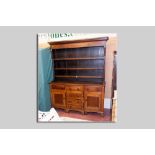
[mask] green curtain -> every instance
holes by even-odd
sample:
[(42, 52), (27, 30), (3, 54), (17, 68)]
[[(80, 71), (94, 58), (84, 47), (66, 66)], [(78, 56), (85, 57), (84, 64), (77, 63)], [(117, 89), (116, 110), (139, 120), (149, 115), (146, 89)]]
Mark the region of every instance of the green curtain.
[(50, 92), (49, 84), (53, 79), (52, 61), (51, 57), (51, 53), (49, 48), (42, 48), (38, 49), (38, 109), (41, 111), (49, 111), (51, 109), (51, 105)]

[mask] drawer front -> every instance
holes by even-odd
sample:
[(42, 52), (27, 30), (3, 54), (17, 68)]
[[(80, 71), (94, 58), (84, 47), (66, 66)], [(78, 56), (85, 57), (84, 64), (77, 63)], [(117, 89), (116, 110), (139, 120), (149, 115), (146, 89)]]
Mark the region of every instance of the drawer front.
[(76, 109), (74, 110), (79, 109), (83, 110), (83, 106), (81, 105), (68, 105), (68, 109)]
[(70, 105), (83, 105), (83, 100), (81, 99), (67, 99), (67, 104)]
[(67, 99), (67, 105), (70, 105), (74, 104), (73, 100), (71, 100)]
[(86, 86), (85, 89), (85, 91), (92, 92), (98, 92), (102, 91), (102, 86)]
[(68, 86), (65, 88), (69, 91), (83, 91), (83, 87), (81, 86)]
[(52, 86), (51, 84), (51, 89), (54, 89), (65, 90), (65, 85), (59, 85), (61, 84), (57, 85), (59, 84), (53, 84)]
[(75, 104), (80, 105), (84, 104), (83, 103), (83, 101), (79, 99), (80, 100), (76, 99), (75, 102)]
[(73, 91), (75, 92), (71, 91), (72, 92), (68, 91), (67, 92), (66, 94), (67, 98), (83, 98), (83, 93), (81, 92)]

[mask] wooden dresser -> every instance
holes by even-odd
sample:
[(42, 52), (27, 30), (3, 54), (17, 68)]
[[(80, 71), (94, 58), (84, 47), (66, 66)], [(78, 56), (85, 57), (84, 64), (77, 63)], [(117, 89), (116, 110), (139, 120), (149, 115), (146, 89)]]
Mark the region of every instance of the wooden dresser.
[(71, 110), (79, 111), (84, 114), (88, 112), (95, 112), (99, 113), (103, 115), (104, 111), (104, 106), (105, 72), (105, 64), (106, 48), (106, 44), (108, 37), (102, 38), (89, 39), (81, 40), (77, 40), (53, 42), (49, 42), (51, 49), (52, 56), (53, 62), (54, 76), (54, 80), (50, 84), (50, 89), (52, 105), (55, 108), (59, 108), (63, 109), (67, 112)]

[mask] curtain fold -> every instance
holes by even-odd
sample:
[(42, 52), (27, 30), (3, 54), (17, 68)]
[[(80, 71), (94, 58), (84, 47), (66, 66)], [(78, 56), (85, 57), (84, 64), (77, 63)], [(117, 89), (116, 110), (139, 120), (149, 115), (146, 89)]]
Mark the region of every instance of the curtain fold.
[(53, 79), (52, 61), (51, 57), (51, 53), (49, 48), (42, 48), (38, 49), (38, 110), (43, 111), (49, 111), (51, 109), (51, 105), (50, 92), (49, 84)]

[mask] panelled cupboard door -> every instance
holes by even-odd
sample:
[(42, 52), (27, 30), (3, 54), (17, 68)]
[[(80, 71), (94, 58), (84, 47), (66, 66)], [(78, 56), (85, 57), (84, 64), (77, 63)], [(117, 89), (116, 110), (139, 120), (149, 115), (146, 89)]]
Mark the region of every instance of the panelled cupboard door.
[(52, 103), (53, 107), (58, 108), (66, 108), (65, 99), (65, 91), (54, 91), (50, 94), (52, 94)]
[(88, 111), (92, 112), (91, 111), (93, 112), (97, 111), (95, 112), (101, 111), (102, 107), (102, 94), (99, 92), (85, 92), (85, 111), (90, 112)]

